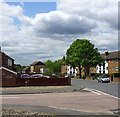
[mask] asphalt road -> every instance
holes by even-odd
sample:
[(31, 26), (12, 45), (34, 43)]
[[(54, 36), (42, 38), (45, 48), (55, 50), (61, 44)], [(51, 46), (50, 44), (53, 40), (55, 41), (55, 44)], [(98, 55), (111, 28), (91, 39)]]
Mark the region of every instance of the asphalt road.
[(98, 83), (97, 80), (90, 80), (84, 79), (86, 80), (80, 79), (72, 79), (72, 85), (74, 88), (76, 84), (76, 87), (85, 87), (93, 89), (98, 90), (111, 95), (117, 97), (119, 97), (120, 99), (120, 92), (119, 94), (120, 88), (120, 83), (115, 82), (105, 83)]

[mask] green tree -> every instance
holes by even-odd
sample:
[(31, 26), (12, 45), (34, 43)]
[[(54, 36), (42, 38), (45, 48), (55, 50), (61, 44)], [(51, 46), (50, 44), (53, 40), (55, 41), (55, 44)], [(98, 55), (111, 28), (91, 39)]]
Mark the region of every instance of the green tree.
[(78, 67), (80, 72), (79, 73), (81, 79), (81, 66), (84, 67), (85, 74), (86, 76), (86, 70), (88, 74), (89, 72), (89, 67), (93, 67), (100, 63), (104, 62), (104, 61), (101, 57), (100, 52), (99, 54), (97, 47), (96, 49), (92, 43), (91, 44), (89, 40), (85, 39), (76, 39), (78, 40), (74, 41), (67, 51), (66, 54), (66, 64), (70, 65), (75, 68), (77, 65)]
[(21, 66), (21, 70), (22, 70), (28, 66)]
[(49, 60), (45, 62), (46, 67), (48, 68), (50, 73), (57, 73), (61, 72), (61, 68), (62, 60), (57, 60), (53, 62), (50, 60)]
[(48, 68), (50, 73), (53, 73), (54, 63), (50, 60), (49, 60), (44, 63), (46, 66), (46, 68)]

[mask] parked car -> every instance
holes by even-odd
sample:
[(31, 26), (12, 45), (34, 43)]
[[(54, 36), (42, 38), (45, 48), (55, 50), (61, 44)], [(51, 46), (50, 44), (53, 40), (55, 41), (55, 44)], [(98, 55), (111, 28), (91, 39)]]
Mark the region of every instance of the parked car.
[(21, 78), (30, 78), (30, 75), (28, 74), (21, 74)]
[(50, 76), (44, 76), (44, 78), (50, 78)]
[(65, 78), (73, 78), (75, 76), (72, 74), (67, 74), (69, 75), (65, 75)]
[(44, 76), (41, 74), (33, 74), (35, 75), (31, 75), (30, 78), (42, 78)]
[(65, 77), (65, 74), (61, 74), (58, 76)]
[(110, 82), (110, 78), (104, 75), (100, 76), (98, 78), (98, 83), (100, 82), (104, 83), (102, 82)]
[(52, 74), (53, 78), (54, 77), (58, 76), (56, 74)]

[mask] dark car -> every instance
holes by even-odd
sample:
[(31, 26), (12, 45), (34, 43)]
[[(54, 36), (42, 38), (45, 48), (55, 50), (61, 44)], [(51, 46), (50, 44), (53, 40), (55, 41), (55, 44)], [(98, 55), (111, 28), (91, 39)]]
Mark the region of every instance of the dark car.
[(44, 76), (41, 74), (33, 74), (35, 75), (31, 75), (30, 78), (42, 78)]
[(21, 74), (21, 78), (30, 78), (30, 75), (28, 74)]
[(61, 74), (58, 76), (65, 77), (65, 74)]
[(110, 78), (104, 75), (98, 77), (98, 82), (103, 82), (101, 83), (106, 82), (110, 82)]

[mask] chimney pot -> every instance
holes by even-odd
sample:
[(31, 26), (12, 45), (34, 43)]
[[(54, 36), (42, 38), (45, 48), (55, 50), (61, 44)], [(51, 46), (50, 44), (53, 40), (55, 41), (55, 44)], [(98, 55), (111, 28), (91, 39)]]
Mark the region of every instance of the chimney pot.
[(108, 50), (106, 53), (105, 51), (105, 56), (109, 55)]

